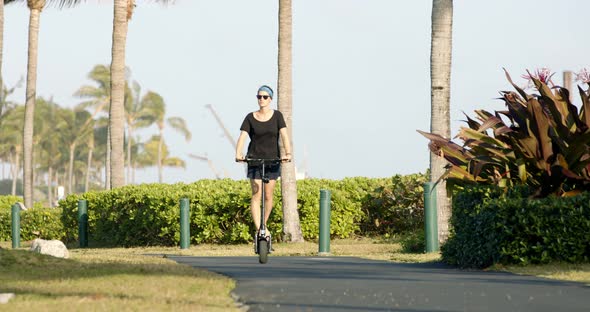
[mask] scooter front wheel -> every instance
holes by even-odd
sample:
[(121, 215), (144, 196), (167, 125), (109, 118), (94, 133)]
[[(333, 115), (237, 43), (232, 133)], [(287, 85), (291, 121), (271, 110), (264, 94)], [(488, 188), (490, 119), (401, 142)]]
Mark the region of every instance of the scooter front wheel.
[(269, 245), (267, 241), (263, 239), (262, 239), (258, 241), (258, 245), (259, 263), (263, 264), (268, 262), (268, 257)]

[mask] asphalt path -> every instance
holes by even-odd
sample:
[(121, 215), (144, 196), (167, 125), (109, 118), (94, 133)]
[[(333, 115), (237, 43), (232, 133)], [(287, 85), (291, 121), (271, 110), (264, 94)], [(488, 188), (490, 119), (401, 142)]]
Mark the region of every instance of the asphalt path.
[(487, 272), (476, 270), (460, 270), (441, 264), (411, 264), (369, 260), (351, 257), (269, 257), (268, 264), (259, 264), (257, 257), (198, 257), (169, 255), (168, 259), (225, 275), (237, 281), (233, 294), (242, 307), (250, 311), (553, 311), (590, 311), (590, 287), (580, 283), (566, 282), (500, 272)]

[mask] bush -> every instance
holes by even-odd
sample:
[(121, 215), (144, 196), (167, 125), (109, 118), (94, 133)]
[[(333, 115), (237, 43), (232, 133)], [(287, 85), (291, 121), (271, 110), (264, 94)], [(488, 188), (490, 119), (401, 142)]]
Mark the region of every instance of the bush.
[(420, 230), (416, 230), (415, 232), (405, 234), (400, 241), (402, 247), (402, 251), (406, 253), (424, 253), (426, 249), (425, 237), (425, 233), (424, 229)]
[[(20, 211), (20, 216), (21, 240), (28, 241), (36, 238), (64, 240), (65, 236), (64, 224), (61, 222), (62, 210), (57, 208), (46, 208), (37, 207), (24, 211)], [(0, 209), (0, 241), (8, 241), (12, 240), (11, 226), (12, 222), (11, 209)]]
[(4, 196), (0, 196), (0, 211), (5, 210), (6, 210), (10, 211), (11, 209), (12, 205), (18, 202), (23, 202), (23, 201), (22, 197), (18, 196), (6, 195)]
[(362, 231), (364, 234), (383, 235), (410, 233), (423, 230), (424, 224), (424, 203), (423, 186), (427, 179), (426, 174), (413, 174), (404, 176), (398, 175), (386, 180), (379, 186), (370, 192), (370, 196), (365, 202), (364, 210), (366, 215), (365, 221), (362, 225)]
[[(88, 199), (89, 235), (90, 243), (101, 245), (129, 246), (146, 245), (165, 245), (170, 246), (179, 244), (179, 199), (185, 197), (190, 199), (190, 226), (192, 243), (240, 243), (249, 242), (254, 231), (254, 227), (250, 212), (250, 186), (247, 180), (237, 181), (227, 179), (223, 180), (201, 180), (191, 184), (149, 184), (128, 186), (109, 191), (93, 192), (77, 195), (71, 195), (59, 203), (65, 209), (62, 218), (68, 242), (77, 240), (77, 206), (80, 199)], [(379, 194), (381, 188), (386, 185), (393, 189), (399, 189), (398, 183), (408, 183), (405, 178), (383, 179), (374, 179), (358, 177), (340, 180), (310, 179), (297, 181), (298, 195), (298, 206), (302, 233), (305, 239), (317, 239), (319, 231), (319, 197), (320, 189), (327, 189), (331, 191), (331, 236), (344, 238), (361, 233), (361, 224), (367, 223), (367, 213), (385, 215), (377, 210), (406, 206), (402, 204), (387, 207), (369, 203), (373, 197)], [(275, 189), (275, 201), (274, 210), (268, 223), (269, 229), (274, 237), (281, 239), (282, 231), (282, 218), (280, 184)], [(416, 202), (420, 202), (423, 197), (420, 190), (406, 192), (405, 200)], [(420, 221), (409, 221), (407, 216), (404, 222), (413, 224)], [(419, 198), (406, 198), (417, 195)]]
[(495, 263), (510, 264), (547, 263), (552, 261), (585, 262), (590, 260), (590, 242), (587, 235), (590, 231), (590, 192), (572, 197), (557, 197), (553, 196), (541, 199), (529, 199), (531, 190), (525, 187), (513, 189), (505, 193), (499, 187), (484, 187), (480, 186), (467, 188), (455, 195), (453, 206), (453, 214), (451, 218), (452, 231), (448, 241), (442, 248), (443, 261), (463, 267), (483, 268)]

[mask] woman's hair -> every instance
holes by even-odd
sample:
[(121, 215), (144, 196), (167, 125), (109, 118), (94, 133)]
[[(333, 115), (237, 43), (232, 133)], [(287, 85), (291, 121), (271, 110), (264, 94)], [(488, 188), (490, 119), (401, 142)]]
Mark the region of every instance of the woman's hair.
[(270, 87), (266, 85), (262, 85), (264, 86), (259, 87), (258, 92), (263, 91), (267, 92), (269, 94), (270, 98), (273, 98), (273, 93), (274, 93), (271, 87)]

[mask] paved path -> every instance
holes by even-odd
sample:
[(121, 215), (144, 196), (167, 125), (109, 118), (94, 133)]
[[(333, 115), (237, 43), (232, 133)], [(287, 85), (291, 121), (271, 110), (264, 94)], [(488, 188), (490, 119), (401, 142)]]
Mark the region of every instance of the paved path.
[(207, 257), (167, 256), (172, 260), (225, 275), (237, 280), (237, 284), (234, 295), (252, 311), (553, 311), (590, 311), (590, 287), (577, 283), (568, 283), (533, 277), (515, 275), (507, 273), (458, 270), (441, 264), (403, 264), (346, 257), (270, 257), (267, 264), (259, 264), (257, 257)]

